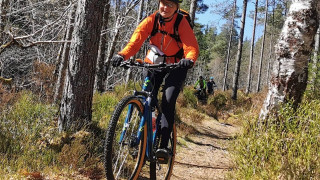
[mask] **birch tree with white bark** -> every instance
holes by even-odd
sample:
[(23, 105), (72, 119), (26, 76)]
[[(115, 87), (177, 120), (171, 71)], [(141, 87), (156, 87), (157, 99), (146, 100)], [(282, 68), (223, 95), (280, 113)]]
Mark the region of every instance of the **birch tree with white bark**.
[(307, 86), (308, 62), (313, 49), (314, 39), (317, 29), (319, 21), (319, 16), (320, 2), (317, 0), (292, 0), (292, 2), (284, 25), (281, 32), (278, 43), (275, 48), (276, 56), (275, 62), (272, 73), (268, 93), (260, 113), (260, 118), (265, 119), (269, 117), (271, 113), (276, 113), (281, 103), (286, 103), (292, 100), (294, 107), (297, 107), (301, 100)]

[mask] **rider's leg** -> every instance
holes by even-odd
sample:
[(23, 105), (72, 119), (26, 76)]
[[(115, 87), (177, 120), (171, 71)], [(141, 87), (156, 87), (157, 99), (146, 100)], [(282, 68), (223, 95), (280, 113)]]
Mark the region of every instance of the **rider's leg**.
[(174, 120), (175, 107), (176, 101), (180, 91), (180, 89), (186, 77), (187, 71), (186, 69), (175, 69), (170, 72), (168, 76), (165, 80), (164, 91), (162, 98), (162, 104), (161, 104), (163, 115), (162, 113), (161, 124), (161, 132), (162, 136), (160, 146), (160, 148), (165, 148), (167, 147), (171, 131), (172, 131)]
[(144, 78), (148, 76), (150, 78), (150, 82), (151, 86), (149, 87), (148, 91), (152, 91), (152, 94), (151, 107), (155, 107), (158, 101), (157, 97), (159, 89), (166, 74), (165, 72), (158, 70), (145, 70), (143, 73)]

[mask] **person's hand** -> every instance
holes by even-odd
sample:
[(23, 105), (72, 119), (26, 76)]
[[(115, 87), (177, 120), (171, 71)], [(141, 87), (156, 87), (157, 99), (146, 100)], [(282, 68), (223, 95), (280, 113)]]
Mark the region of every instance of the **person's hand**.
[(114, 56), (111, 60), (112, 66), (115, 67), (120, 66), (121, 62), (125, 60), (124, 59), (120, 54), (119, 56), (118, 54)]
[(182, 59), (179, 61), (179, 65), (182, 69), (183, 68), (189, 69), (193, 67), (194, 62), (192, 60), (188, 59)]

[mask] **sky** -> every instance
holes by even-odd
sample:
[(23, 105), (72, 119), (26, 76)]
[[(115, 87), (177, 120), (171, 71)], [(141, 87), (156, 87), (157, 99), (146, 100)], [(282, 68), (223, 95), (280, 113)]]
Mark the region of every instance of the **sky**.
[[(220, 16), (212, 12), (214, 9), (212, 5), (216, 3), (217, 2), (221, 2), (225, 0), (203, 0), (204, 4), (208, 4), (209, 8), (204, 14), (196, 14), (196, 22), (200, 23), (201, 24), (205, 24), (212, 25), (218, 28), (218, 32), (220, 32), (220, 28), (225, 22)], [(247, 7), (246, 20), (246, 22), (244, 34), (244, 39), (246, 39), (251, 40), (252, 36), (253, 23), (253, 19), (249, 17), (250, 12), (254, 12), (254, 1), (250, 0), (249, 0)], [(262, 36), (263, 26), (259, 25), (261, 26), (257, 26), (256, 31), (256, 35), (255, 40), (259, 39), (257, 38)], [(237, 0), (237, 5), (239, 9), (239, 13), (241, 16), (242, 12), (243, 0)], [(238, 24), (240, 28), (241, 23), (239, 22), (238, 23)], [(232, 7), (230, 7), (230, 12), (232, 9)], [(240, 21), (240, 18), (236, 20)], [(238, 30), (239, 33), (239, 28)]]

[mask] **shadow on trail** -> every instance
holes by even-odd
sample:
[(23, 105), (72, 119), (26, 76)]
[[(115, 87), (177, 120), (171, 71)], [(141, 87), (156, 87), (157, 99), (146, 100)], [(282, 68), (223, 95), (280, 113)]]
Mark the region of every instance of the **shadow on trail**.
[(217, 149), (222, 150), (226, 150), (228, 149), (224, 148), (212, 145), (213, 144), (206, 144), (199, 142), (197, 142), (193, 140), (187, 136), (185, 139), (187, 141), (195, 144), (201, 146), (207, 146)]
[(226, 167), (219, 167), (207, 166), (194, 164), (179, 162), (180, 161), (175, 161), (175, 163), (186, 166), (191, 167), (203, 168), (216, 169), (222, 169), (231, 170), (234, 168)]
[(202, 127), (202, 130), (205, 132), (203, 133), (199, 131), (198, 131), (200, 135), (208, 136), (212, 138), (223, 140), (232, 140), (236, 139), (236, 136), (231, 136), (228, 134), (224, 132), (214, 129), (213, 129), (209, 127)]
[[(190, 134), (195, 134), (203, 136), (207, 136), (215, 139), (226, 140), (232, 140), (236, 139), (236, 136), (231, 136), (228, 134), (224, 132), (215, 130), (209, 127), (208, 128), (202, 127), (202, 130), (205, 132), (201, 132), (196, 128), (195, 127), (188, 124), (180, 120), (177, 122), (178, 127), (181, 125), (190, 129), (191, 129), (192, 133)], [(213, 133), (214, 132), (216, 133)]]

